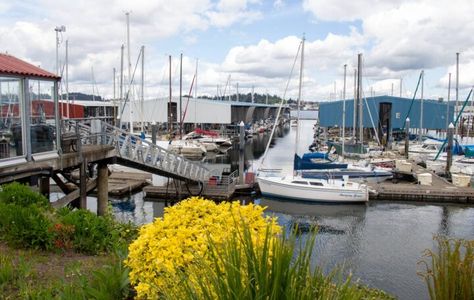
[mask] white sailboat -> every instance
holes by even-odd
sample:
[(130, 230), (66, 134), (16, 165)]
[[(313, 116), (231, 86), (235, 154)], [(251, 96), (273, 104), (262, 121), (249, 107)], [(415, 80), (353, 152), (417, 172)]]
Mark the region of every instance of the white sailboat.
[[(292, 174), (285, 176), (274, 176), (276, 175), (265, 176), (264, 172), (260, 172), (257, 179), (262, 195), (298, 200), (320, 202), (346, 203), (363, 202), (368, 202), (368, 189), (366, 185), (348, 181), (346, 176), (343, 180), (333, 180), (304, 178)], [(304, 37), (301, 43), (301, 58), (299, 80), (299, 90), (297, 106), (298, 110), (297, 122), (299, 120), (299, 105), (301, 97), (302, 81), (302, 75), (304, 63)], [(299, 135), (299, 127), (297, 126), (295, 150), (296, 155)], [(275, 128), (274, 126), (269, 140), (271, 141)], [(277, 116), (277, 120), (274, 124), (278, 124), (279, 110)], [(268, 144), (264, 155), (265, 156), (268, 150)]]

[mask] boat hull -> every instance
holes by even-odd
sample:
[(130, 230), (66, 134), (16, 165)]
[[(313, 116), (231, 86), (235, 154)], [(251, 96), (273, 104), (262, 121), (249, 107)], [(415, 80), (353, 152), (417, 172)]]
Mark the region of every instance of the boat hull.
[(313, 186), (304, 186), (292, 184), (287, 182), (283, 182), (278, 179), (268, 178), (262, 178), (258, 177), (258, 182), (262, 195), (272, 197), (285, 198), (302, 201), (317, 202), (340, 203), (359, 203), (368, 201), (368, 190), (360, 188), (349, 189), (347, 188), (342, 189), (337, 187), (333, 188)]

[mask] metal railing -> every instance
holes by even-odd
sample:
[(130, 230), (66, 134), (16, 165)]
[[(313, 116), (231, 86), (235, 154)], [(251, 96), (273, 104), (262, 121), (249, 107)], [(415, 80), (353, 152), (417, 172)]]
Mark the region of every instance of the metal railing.
[(63, 120), (63, 134), (67, 132), (75, 132), (79, 135), (78, 139), (82, 145), (88, 144), (109, 145), (114, 147), (119, 157), (141, 164), (152, 167), (177, 176), (195, 181), (206, 182), (211, 176), (211, 172), (205, 167), (195, 162), (186, 159), (146, 140), (142, 140), (139, 136), (133, 135), (125, 131), (99, 120), (85, 120), (81, 121), (75, 120)]

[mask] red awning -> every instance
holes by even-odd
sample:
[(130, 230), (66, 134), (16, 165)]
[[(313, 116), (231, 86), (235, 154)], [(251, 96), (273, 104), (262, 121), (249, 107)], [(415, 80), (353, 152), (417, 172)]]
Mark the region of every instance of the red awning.
[(24, 61), (17, 58), (8, 54), (4, 54), (0, 53), (0, 75), (9, 75), (27, 77), (32, 77), (46, 79), (55, 79), (59, 80), (61, 78), (56, 75)]

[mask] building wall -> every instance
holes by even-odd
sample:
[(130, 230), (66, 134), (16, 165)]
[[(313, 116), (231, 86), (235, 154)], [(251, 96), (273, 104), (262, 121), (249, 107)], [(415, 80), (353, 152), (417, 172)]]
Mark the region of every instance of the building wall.
[[(379, 118), (379, 109), (380, 103), (385, 102), (392, 103), (391, 119), (392, 125), (392, 129), (399, 129), (404, 127), (404, 122), (408, 113), (412, 99), (403, 98), (388, 96), (381, 96), (367, 98), (367, 102), (364, 101), (363, 110), (363, 127), (370, 128), (377, 127)], [(446, 102), (440, 102), (432, 100), (423, 100), (423, 128), (432, 129), (446, 129), (447, 107)], [(319, 114), (320, 125), (326, 127), (338, 126), (342, 126), (343, 101), (336, 101), (332, 102), (324, 102), (320, 103)], [(411, 128), (419, 128), (420, 122), (421, 101), (417, 98), (414, 102), (409, 115)], [(345, 101), (346, 109), (346, 117), (345, 121), (346, 127), (353, 127), (354, 100), (350, 99)], [(453, 122), (453, 107), (454, 103), (450, 103), (450, 109), (449, 122)]]
[[(231, 124), (231, 107), (229, 103), (215, 101), (211, 101), (199, 99), (190, 99), (186, 109), (186, 105), (189, 99), (183, 97), (182, 102), (183, 107), (182, 110), (184, 116), (185, 109), (187, 114), (184, 117), (184, 123), (206, 123), (227, 124)], [(140, 102), (132, 102), (132, 119), (137, 122), (141, 122), (143, 120), (146, 122), (151, 122), (164, 123), (168, 121), (168, 114), (167, 110), (169, 99), (155, 99), (153, 100), (145, 100), (143, 104), (143, 115), (141, 112), (141, 106)], [(129, 122), (129, 106), (127, 102), (121, 116), (123, 122)], [(179, 114), (179, 99), (173, 99), (173, 103), (177, 103), (177, 111)]]

